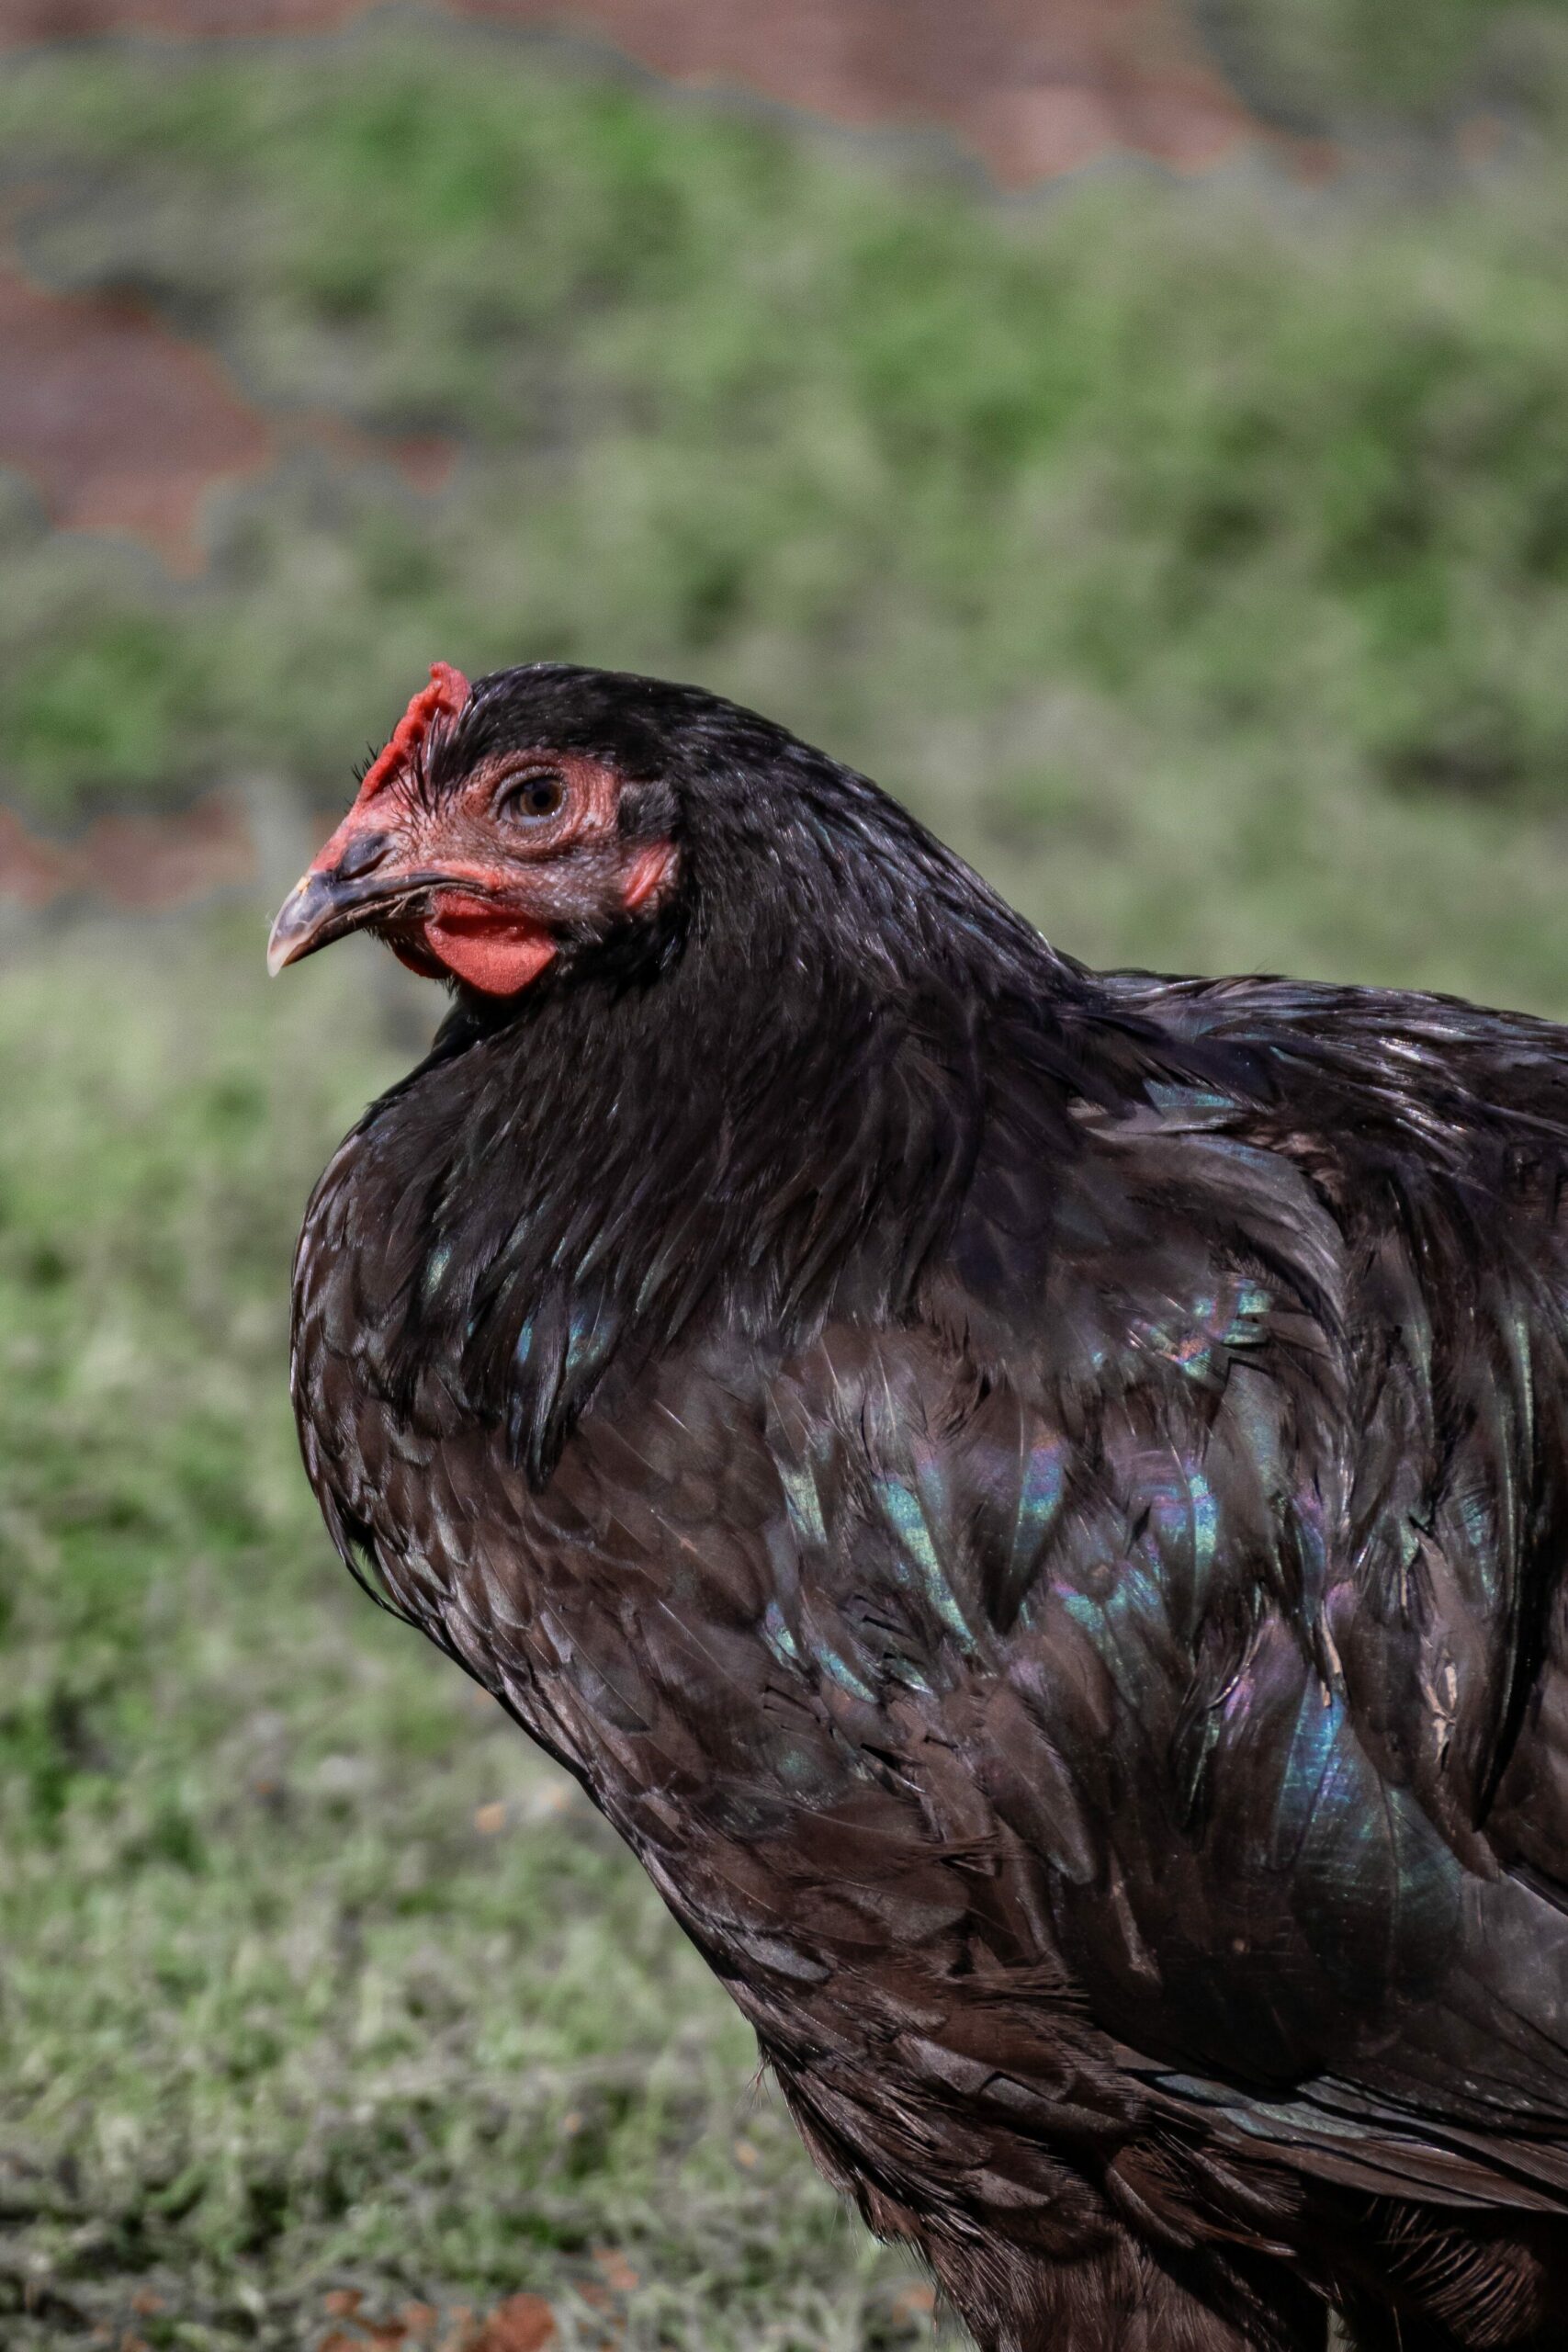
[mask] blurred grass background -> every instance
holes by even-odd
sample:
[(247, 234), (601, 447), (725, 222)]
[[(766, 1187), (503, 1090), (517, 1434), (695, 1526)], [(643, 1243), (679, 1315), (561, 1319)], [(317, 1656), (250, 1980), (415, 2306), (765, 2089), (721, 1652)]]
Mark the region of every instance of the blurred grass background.
[[(0, 476), (0, 786), (34, 827), (264, 775), (294, 804), (330, 804), (437, 654), (469, 670), (545, 654), (687, 674), (766, 708), (887, 782), (1078, 955), (1184, 968), (1274, 967), (1438, 987), (1568, 1013), (1568, 23), (1561, 7), (1328, 0), (1289, 10), (1213, 0), (1200, 21), (1262, 113), (1340, 138), (1338, 167), (1312, 184), (1257, 158), (1190, 185), (1129, 164), (1006, 202), (919, 141), (861, 141), (665, 93), (572, 51), (389, 17), (337, 40), (189, 51), (142, 42), (20, 52), (0, 79), (0, 153), (29, 266), (55, 285), (123, 288), (220, 352), (265, 411), (453, 439), (458, 465), (434, 499), (297, 439), (272, 472), (211, 503), (206, 577), (171, 583), (140, 548), (53, 532), (20, 479)], [(0, 2342), (313, 2346), (355, 2293), (393, 2342), (431, 2340), (521, 2289), (548, 2297), (564, 2340), (724, 2347), (897, 2346), (927, 2325), (904, 2268), (835, 2212), (770, 2104), (747, 2105), (748, 2041), (611, 1838), (447, 1666), (371, 1611), (328, 1556), (295, 1460), (284, 1382), (288, 1251), (309, 1182), (360, 1102), (410, 1060), (435, 1004), (352, 948), (265, 991), (258, 909), (130, 928), (49, 916), (0, 933)]]

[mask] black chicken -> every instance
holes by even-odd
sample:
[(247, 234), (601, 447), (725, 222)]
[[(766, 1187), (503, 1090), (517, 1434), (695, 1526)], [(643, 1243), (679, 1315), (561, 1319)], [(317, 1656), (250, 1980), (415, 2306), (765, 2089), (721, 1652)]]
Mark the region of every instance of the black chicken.
[(603, 1808), (752, 2024), (816, 2160), (879, 2232), (917, 2245), (981, 2345), (999, 2352), (1306, 2352), (1337, 2309), (1366, 2352), (1568, 2344), (1568, 1031), (1441, 999), (1292, 984), (1093, 975), (1054, 950), (896, 803), (775, 726), (692, 688), (542, 664), (468, 682), (437, 668), (275, 927), (274, 967), (359, 927), (459, 988), (429, 1057), (361, 1120), (316, 1191), (297, 1260), (294, 1385), (308, 1472), (343, 1556), (495, 1694)]

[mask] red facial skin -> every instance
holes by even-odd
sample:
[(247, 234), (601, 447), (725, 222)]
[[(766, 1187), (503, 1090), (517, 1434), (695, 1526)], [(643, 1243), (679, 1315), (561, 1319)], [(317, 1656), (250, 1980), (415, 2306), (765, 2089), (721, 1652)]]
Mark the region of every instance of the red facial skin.
[[(361, 923), (376, 929), (412, 968), (433, 978), (447, 972), (489, 996), (512, 996), (537, 977), (557, 954), (564, 929), (606, 931), (618, 920), (656, 903), (672, 881), (676, 854), (671, 842), (625, 842), (619, 833), (620, 779), (612, 769), (580, 753), (533, 750), (488, 757), (434, 805), (423, 788), (423, 757), (429, 728), (452, 713), (446, 672), (412, 705), (392, 742), (368, 773), (357, 799), (280, 914), (274, 936), (275, 967)], [(293, 916), (336, 885), (345, 863), (350, 872), (355, 912), (303, 925)]]

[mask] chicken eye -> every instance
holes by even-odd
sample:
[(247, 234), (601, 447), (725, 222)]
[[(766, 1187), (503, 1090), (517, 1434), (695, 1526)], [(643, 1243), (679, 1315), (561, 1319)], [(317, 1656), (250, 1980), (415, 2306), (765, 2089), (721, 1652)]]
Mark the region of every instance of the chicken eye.
[(500, 813), (505, 816), (536, 822), (558, 813), (566, 799), (566, 786), (561, 777), (552, 772), (540, 772), (525, 777), (504, 792), (500, 804)]

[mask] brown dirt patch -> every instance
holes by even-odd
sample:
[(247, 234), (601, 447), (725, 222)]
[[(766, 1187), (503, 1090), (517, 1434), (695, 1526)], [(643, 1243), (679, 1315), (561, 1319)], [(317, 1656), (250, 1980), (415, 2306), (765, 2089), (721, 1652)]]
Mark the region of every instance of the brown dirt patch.
[(178, 815), (106, 814), (71, 842), (50, 840), (32, 835), (15, 811), (0, 808), (0, 899), (35, 910), (73, 897), (136, 914), (165, 911), (229, 888), (244, 888), (256, 879), (256, 846), (242, 807), (223, 794), (213, 794)]
[(430, 496), (446, 485), (458, 455), (453, 444), (438, 435), (377, 436), (324, 413), (270, 419), (247, 401), (215, 354), (174, 334), (146, 305), (107, 291), (61, 293), (36, 283), (0, 246), (0, 463), (26, 476), (57, 528), (127, 534), (151, 546), (172, 573), (194, 577), (208, 560), (201, 531), (204, 503), (213, 489), (265, 472), (286, 445), (314, 444), (345, 465), (390, 464), (416, 492)]
[(109, 294), (57, 295), (35, 284), (0, 254), (0, 463), (21, 470), (35, 486), (51, 519), (61, 527), (129, 533), (152, 543), (172, 571), (198, 571), (204, 558), (197, 527), (202, 502), (215, 482), (256, 475), (273, 458), (273, 437), (265, 421), (242, 397), (215, 356), (171, 334), (143, 305)]
[[(1024, 185), (1075, 168), (1114, 148), (1144, 153), (1184, 171), (1211, 166), (1258, 127), (1208, 60), (1174, 0), (447, 0), (448, 12), (498, 24), (571, 29), (604, 40), (662, 75), (686, 85), (739, 86), (846, 125), (924, 122), (944, 125), (1005, 185)], [(0, 43), (51, 41), (129, 29), (189, 39), (295, 33), (338, 28), (369, 11), (370, 0), (0, 0)]]

